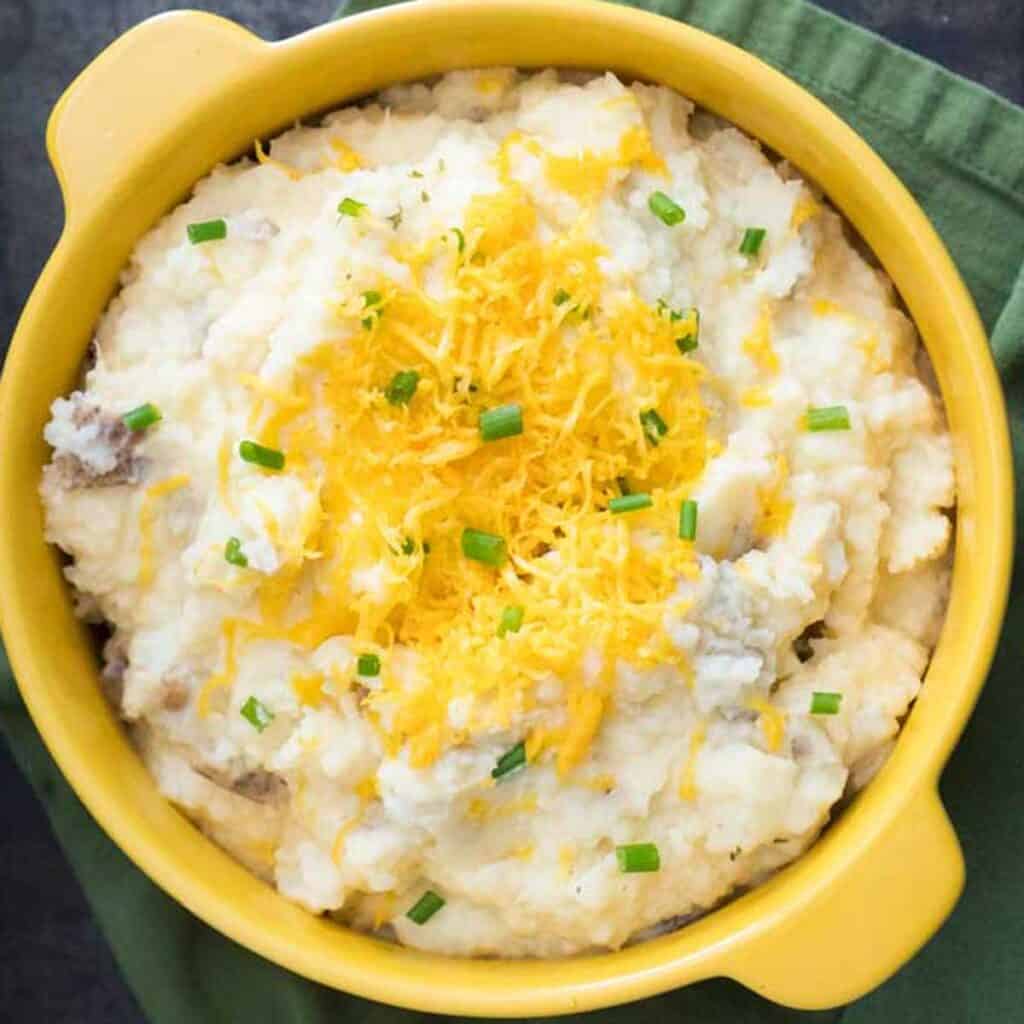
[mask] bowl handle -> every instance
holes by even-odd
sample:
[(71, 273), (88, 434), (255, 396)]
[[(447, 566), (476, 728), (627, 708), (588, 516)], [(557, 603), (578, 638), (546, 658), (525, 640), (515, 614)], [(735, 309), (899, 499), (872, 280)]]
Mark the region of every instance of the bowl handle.
[(919, 790), (852, 853), (839, 882), (810, 893), (796, 912), (738, 945), (723, 972), (773, 1001), (806, 1009), (835, 1007), (862, 996), (890, 976), (931, 937), (951, 911), (964, 885), (964, 864), (959, 842), (933, 785)]
[(231, 21), (201, 12), (182, 11), (163, 14), (144, 21), (109, 45), (69, 86), (50, 115), (47, 132), (47, 148), (61, 187), (68, 221), (84, 216), (95, 203), (115, 189), (130, 156), (151, 145), (163, 134), (168, 119), (206, 95), (231, 85), (269, 45)]

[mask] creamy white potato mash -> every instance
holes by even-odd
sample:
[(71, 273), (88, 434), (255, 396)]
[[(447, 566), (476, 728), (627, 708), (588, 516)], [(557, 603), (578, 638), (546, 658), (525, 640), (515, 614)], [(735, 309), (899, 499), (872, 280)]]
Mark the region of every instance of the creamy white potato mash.
[(303, 906), (418, 947), (457, 955), (554, 956), (610, 947), (672, 927), (793, 860), (815, 839), (839, 799), (868, 781), (886, 758), (920, 682), (945, 612), (954, 485), (950, 440), (917, 338), (883, 274), (868, 264), (812, 187), (742, 134), (669, 90), (602, 77), (497, 70), (452, 73), (289, 130), (254, 158), (218, 168), (141, 241), (98, 328), (82, 390), (55, 402), (45, 436), (55, 450), (42, 482), (48, 537), (71, 557), (66, 571), (84, 616), (110, 625), (103, 676), (161, 790), (229, 852)]

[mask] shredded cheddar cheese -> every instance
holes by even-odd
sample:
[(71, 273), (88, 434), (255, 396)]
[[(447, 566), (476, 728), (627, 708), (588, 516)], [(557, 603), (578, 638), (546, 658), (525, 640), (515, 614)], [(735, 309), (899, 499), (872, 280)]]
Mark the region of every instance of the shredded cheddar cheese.
[(346, 172), (356, 170), (365, 166), (363, 158), (350, 146), (342, 139), (338, 137), (329, 140), (329, 145), (335, 154), (334, 165), (337, 169)]
[(790, 223), (791, 230), (798, 231), (806, 223), (818, 215), (821, 211), (821, 206), (809, 192), (804, 192), (794, 206), (791, 216)]
[(750, 698), (747, 706), (759, 714), (762, 731), (767, 749), (774, 753), (780, 749), (785, 732), (785, 713), (778, 708), (763, 696), (758, 695)]
[(145, 587), (151, 583), (154, 575), (153, 544), (153, 533), (160, 499), (188, 485), (190, 478), (188, 474), (178, 474), (151, 485), (143, 492), (139, 513), (139, 559), (138, 582), (140, 586)]
[(778, 372), (780, 365), (779, 360), (772, 343), (773, 310), (769, 303), (764, 303), (761, 307), (754, 325), (752, 329), (743, 342), (743, 350), (765, 374), (773, 375)]
[(763, 388), (758, 386), (745, 389), (740, 395), (740, 403), (748, 408), (761, 408), (770, 406), (772, 402), (771, 394)]
[[(551, 755), (561, 777), (568, 777), (586, 756), (608, 706), (616, 658), (642, 666), (680, 660), (663, 626), (678, 578), (698, 576), (695, 550), (674, 536), (678, 506), (720, 446), (707, 433), (709, 414), (700, 392), (708, 371), (674, 344), (679, 327), (633, 293), (603, 296), (602, 248), (589, 237), (587, 213), (558, 237), (540, 241), (536, 209), (507, 166), (516, 138), (503, 145), (502, 188), (469, 200), (464, 219), (462, 252), (443, 236), (396, 255), (409, 262), (413, 284), (381, 277), (371, 283), (379, 298), (366, 324), (364, 290), (339, 285), (335, 336), (304, 355), (290, 373), (276, 380), (245, 379), (259, 399), (251, 429), (261, 444), (288, 451), (286, 470), (318, 497), (295, 538), (284, 537), (269, 510), (262, 513), (268, 537), (290, 553), (280, 570), (255, 582), (261, 619), (245, 624), (249, 636), (284, 640), (308, 650), (336, 634), (351, 634), (361, 649), (380, 651), (383, 664), (379, 684), (362, 702), (392, 754), (404, 748), (418, 769), (479, 732), (508, 727), (537, 705), (537, 682), (552, 674), (566, 681), (563, 699), (526, 739), (529, 760)], [(645, 131), (631, 128), (613, 155), (545, 159), (547, 172), (582, 197), (603, 183), (614, 166), (660, 168)], [(482, 409), (515, 402), (522, 407), (523, 435), (483, 445), (477, 422)], [(463, 558), (458, 539), (467, 525), (505, 539), (509, 558), (498, 570)], [(606, 509), (626, 472), (637, 488), (652, 493), (652, 510), (625, 521)], [(416, 396), (399, 408), (386, 401), (383, 389), (401, 368), (419, 373)], [(510, 641), (498, 641), (495, 627), (508, 604), (528, 608), (527, 625)], [(415, 284), (429, 265), (442, 269), (449, 289), (441, 302)], [(416, 652), (415, 674), (390, 671), (388, 653), (398, 643)], [(656, 446), (646, 437), (639, 414), (655, 407), (669, 428)], [(303, 704), (323, 698), (317, 682), (295, 679), (292, 684)], [(632, 542), (633, 525), (662, 532), (660, 547)], [(596, 652), (603, 667), (595, 679), (579, 676), (585, 655)], [(235, 647), (203, 693), (231, 678)], [(454, 698), (469, 709), (463, 722), (450, 722), (447, 709)], [(293, 600), (304, 578), (312, 580), (305, 603)], [(488, 814), (484, 804), (473, 802), (469, 816)], [(221, 488), (229, 489), (221, 456)]]
[(789, 475), (788, 460), (781, 454), (776, 457), (773, 483), (758, 489), (759, 509), (754, 526), (755, 531), (761, 538), (774, 538), (784, 533), (789, 523), (793, 508), (793, 501), (783, 496), (783, 492)]
[(272, 167), (285, 174), (293, 180), (298, 181), (303, 177), (303, 171), (270, 157), (264, 149), (261, 139), (254, 140), (254, 147), (257, 159), (261, 165)]
[(319, 673), (297, 674), (292, 677), (291, 682), (292, 688), (301, 705), (317, 708), (322, 705), (325, 695), (323, 689), (325, 680), (323, 675)]
[(688, 754), (683, 769), (679, 790), (679, 797), (685, 801), (692, 801), (697, 797), (696, 774), (696, 764), (698, 756), (706, 738), (706, 723), (702, 721), (694, 726), (690, 736)]

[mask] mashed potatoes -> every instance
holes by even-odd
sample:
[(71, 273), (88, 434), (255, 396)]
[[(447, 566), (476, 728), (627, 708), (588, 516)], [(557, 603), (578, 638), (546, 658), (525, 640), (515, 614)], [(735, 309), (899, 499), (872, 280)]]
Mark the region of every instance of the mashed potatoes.
[(423, 948), (463, 955), (555, 956), (612, 946), (675, 925), (791, 861), (814, 840), (836, 802), (878, 770), (916, 693), (945, 610), (953, 482), (951, 447), (912, 325), (897, 308), (888, 282), (847, 242), (839, 219), (788, 166), (773, 164), (751, 140), (665, 89), (590, 78), (494, 71), (454, 73), (285, 133), (254, 160), (219, 168), (140, 243), (99, 327), (83, 390), (56, 402), (45, 434), (55, 453), (42, 481), (48, 536), (72, 557), (67, 570), (83, 615), (111, 625), (103, 675), (162, 791), (235, 856), (302, 905)]

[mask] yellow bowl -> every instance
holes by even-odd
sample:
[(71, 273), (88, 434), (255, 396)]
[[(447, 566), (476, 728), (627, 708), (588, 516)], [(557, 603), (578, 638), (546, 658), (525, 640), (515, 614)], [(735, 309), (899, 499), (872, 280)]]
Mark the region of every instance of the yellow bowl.
[[(227, 21), (191, 12), (144, 22), (112, 45), (73, 83), (52, 113), (47, 141), (66, 204), (66, 228), (24, 311), (9, 355), (0, 395), (0, 498), (7, 523), (0, 539), (0, 609), (5, 639), (26, 703), (60, 767), (100, 824), (143, 870), (199, 917), (264, 956), (312, 979), (378, 1000), (427, 1011), (524, 1017), (575, 1012), (646, 996), (712, 976), (727, 975), (775, 1001), (806, 1008), (828, 1007), (856, 998), (893, 973), (938, 928), (958, 897), (963, 881), (963, 856), (937, 793), (937, 777), (977, 698), (996, 642), (1006, 598), (1012, 542), (1012, 473), (1003, 400), (976, 311), (943, 245), (907, 191), (861, 139), (800, 87), (742, 51), (697, 30), (625, 7), (559, 0), (478, 0), (398, 6), (321, 28), (279, 44), (267, 44)], [(948, 621), (919, 697), (886, 768), (807, 855), (755, 890), (679, 932), (615, 953), (554, 962), (459, 961), (411, 951), (357, 934), (293, 906), (222, 853), (161, 797), (100, 695), (94, 650), (74, 617), (55, 551), (45, 543), (37, 485), (48, 453), (41, 436), (51, 400), (73, 387), (92, 329), (135, 242), (215, 164), (248, 150), (255, 138), (389, 84), (454, 68), (488, 65), (604, 67), (673, 87), (760, 138), (820, 183), (881, 259), (906, 301), (934, 362), (953, 432), (959, 493), (955, 563)]]

